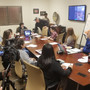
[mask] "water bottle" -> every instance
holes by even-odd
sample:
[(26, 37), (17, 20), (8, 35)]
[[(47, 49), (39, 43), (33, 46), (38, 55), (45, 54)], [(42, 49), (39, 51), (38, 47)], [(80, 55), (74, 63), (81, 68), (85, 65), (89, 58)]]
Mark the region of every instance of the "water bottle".
[(32, 40), (31, 36), (30, 35), (30, 40)]
[(90, 64), (90, 54), (89, 52), (88, 59), (88, 64)]

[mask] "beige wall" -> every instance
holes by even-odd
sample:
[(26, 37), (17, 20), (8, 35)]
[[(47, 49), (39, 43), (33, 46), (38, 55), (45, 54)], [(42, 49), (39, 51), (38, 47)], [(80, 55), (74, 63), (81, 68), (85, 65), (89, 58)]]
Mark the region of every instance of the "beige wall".
[[(28, 29), (30, 29), (34, 28), (35, 22), (36, 21), (33, 21), (35, 17), (40, 17), (40, 14), (33, 14), (33, 8), (39, 8), (40, 12), (41, 11), (43, 10), (48, 12), (49, 14), (49, 4), (48, 0), (0, 0), (0, 6), (22, 6), (22, 11), (23, 21), (26, 27), (28, 27)], [(15, 32), (17, 27), (19, 26), (17, 25), (9, 25), (7, 26), (0, 26), (0, 35), (2, 36), (4, 30), (6, 30), (10, 28), (13, 29), (14, 33)]]
[[(75, 31), (75, 34), (79, 37), (77, 42), (79, 45), (81, 37), (85, 24), (85, 22), (81, 22), (69, 21), (68, 18), (68, 6), (71, 5), (87, 5), (87, 9), (86, 13), (87, 11), (86, 16), (88, 12), (89, 14), (90, 12), (90, 0), (50, 0), (51, 5), (50, 6), (50, 13), (51, 17), (52, 17), (53, 12), (56, 11), (60, 16), (60, 23), (58, 24), (65, 26), (67, 27), (65, 28), (72, 27), (73, 27)], [(84, 45), (86, 41), (83, 37), (82, 44), (83, 45)], [(51, 22), (53, 22), (52, 18), (51, 19)]]
[[(87, 13), (89, 13), (90, 11), (90, 4), (89, 6), (90, 0), (0, 0), (0, 6), (22, 6), (23, 20), (23, 21), (28, 28), (31, 29), (34, 27), (35, 23), (34, 21), (33, 21), (35, 17), (41, 17), (38, 15), (34, 15), (33, 12), (33, 8), (40, 8), (38, 9), (47, 11), (49, 16), (48, 17), (50, 18), (50, 22), (53, 23), (54, 23), (52, 18), (53, 12), (57, 12), (58, 13), (60, 17), (60, 21), (59, 25), (62, 25), (67, 27), (65, 28), (72, 27), (73, 27), (75, 31), (75, 33), (78, 37), (79, 35), (78, 44), (79, 44), (83, 29), (84, 29), (85, 23), (86, 22), (81, 22), (69, 21), (68, 18), (68, 6), (71, 5), (87, 5)], [(0, 26), (0, 35), (2, 35), (4, 29), (5, 30), (9, 28), (13, 29), (14, 33), (16, 31), (16, 27), (19, 25), (11, 25), (9, 26)], [(85, 42), (84, 38), (82, 44), (86, 43)]]

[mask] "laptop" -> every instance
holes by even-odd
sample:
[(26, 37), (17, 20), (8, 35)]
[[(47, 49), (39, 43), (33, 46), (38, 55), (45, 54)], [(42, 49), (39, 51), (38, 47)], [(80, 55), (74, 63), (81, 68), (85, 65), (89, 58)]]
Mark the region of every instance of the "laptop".
[(24, 30), (24, 33), (25, 37), (30, 37), (31, 34), (31, 30)]

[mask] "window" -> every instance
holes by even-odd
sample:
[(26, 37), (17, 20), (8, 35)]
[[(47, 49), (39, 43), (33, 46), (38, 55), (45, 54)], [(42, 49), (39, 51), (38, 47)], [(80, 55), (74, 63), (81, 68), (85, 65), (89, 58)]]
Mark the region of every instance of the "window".
[(21, 23), (22, 21), (22, 7), (20, 6), (1, 6), (0, 9), (0, 25), (17, 25)]

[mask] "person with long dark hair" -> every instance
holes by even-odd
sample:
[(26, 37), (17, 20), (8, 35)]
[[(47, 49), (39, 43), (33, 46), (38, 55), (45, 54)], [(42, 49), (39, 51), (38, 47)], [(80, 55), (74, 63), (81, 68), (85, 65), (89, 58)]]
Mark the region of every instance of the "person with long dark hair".
[(42, 49), (42, 53), (37, 62), (37, 66), (39, 66), (43, 72), (44, 74), (45, 79), (46, 87), (53, 84), (54, 83), (58, 83), (61, 79), (61, 77), (70, 75), (70, 74), (72, 70), (72, 66), (70, 66), (65, 70), (59, 65), (61, 64), (57, 62), (55, 56), (54, 51), (52, 45), (49, 44), (45, 44)]
[(16, 45), (17, 50), (18, 49), (20, 53), (20, 57), (23, 63), (23, 59), (24, 60), (29, 63), (34, 64), (35, 64), (35, 61), (32, 61), (35, 59), (30, 57), (29, 56), (25, 51), (26, 50), (22, 50), (25, 48), (25, 44), (23, 39), (18, 39)]
[(9, 30), (5, 30), (3, 34), (3, 39), (2, 37), (3, 41), (2, 39), (2, 45), (5, 45), (6, 41), (6, 40), (11, 38), (11, 34)]
[(70, 46), (74, 48), (75, 47), (76, 37), (76, 36), (74, 32), (73, 28), (68, 28), (67, 30), (66, 39), (65, 37), (65, 42), (67, 46)]

